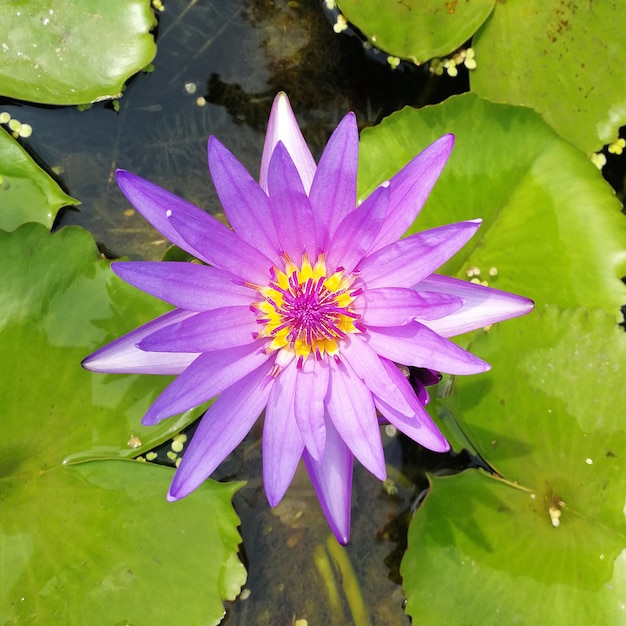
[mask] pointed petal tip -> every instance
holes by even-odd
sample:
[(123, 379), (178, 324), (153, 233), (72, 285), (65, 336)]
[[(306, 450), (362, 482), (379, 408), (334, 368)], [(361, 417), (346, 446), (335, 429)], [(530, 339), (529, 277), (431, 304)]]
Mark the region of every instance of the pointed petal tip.
[(125, 273), (128, 268), (122, 267), (129, 264), (129, 261), (123, 262), (115, 261), (110, 264), (110, 268), (114, 274), (123, 279)]
[(295, 115), (288, 96), (285, 91), (279, 91), (276, 95), (273, 101), (270, 113), (269, 122), (268, 126), (279, 119), (284, 120), (289, 119), (295, 121)]
[(437, 141), (441, 141), (442, 143), (449, 144), (451, 150), (455, 142), (455, 135), (452, 133), (448, 133), (444, 135)]
[(194, 486), (190, 489), (185, 483), (188, 478), (189, 472), (185, 472), (185, 475), (182, 475), (179, 467), (175, 473), (166, 496), (167, 502), (176, 502), (186, 497), (199, 486), (200, 483)]
[(276, 507), (282, 499), (283, 495), (274, 492), (270, 487), (266, 486), (265, 489), (267, 499), (270, 506), (272, 508)]
[(372, 472), (374, 476), (380, 480), (381, 481), (385, 481), (387, 478), (386, 466), (383, 462), (382, 466), (376, 467), (376, 471)]
[(333, 534), (338, 543), (342, 546), (348, 546), (350, 539), (349, 529), (347, 532), (342, 532), (338, 530), (340, 529), (333, 528)]
[(207, 144), (207, 152), (209, 161), (217, 156), (221, 153), (226, 153), (232, 156), (230, 152), (222, 142), (214, 135), (210, 135)]
[(291, 110), (291, 104), (286, 92), (281, 90), (276, 95), (273, 100), (272, 111), (280, 107), (289, 107)]
[(209, 156), (209, 158), (213, 150), (215, 150), (218, 145), (221, 145), (221, 143), (214, 135), (210, 135), (208, 139), (207, 146), (207, 152)]
[(357, 131), (358, 131), (357, 121), (356, 114), (352, 111), (347, 112), (336, 127), (338, 128), (346, 126)]
[(277, 141), (282, 140), (298, 170), (307, 194), (310, 189), (316, 169), (316, 164), (303, 136), (287, 95), (283, 92), (279, 92), (275, 98), (270, 112), (261, 162), (259, 181), (260, 186), (267, 192), (267, 172), (270, 160)]
[(144, 179), (133, 173), (127, 170), (123, 169), (117, 169), (115, 172), (115, 176), (116, 182), (118, 186), (126, 196), (126, 190), (135, 187), (139, 183), (143, 182)]
[(144, 426), (152, 426), (156, 425), (160, 422), (162, 418), (156, 412), (152, 411), (152, 406), (143, 417), (140, 423)]
[(423, 446), (434, 452), (441, 453), (446, 453), (450, 451), (451, 447), (448, 441), (441, 434), (437, 433), (438, 436), (431, 441), (429, 441), (427, 446)]
[(432, 154), (436, 161), (441, 161), (441, 169), (449, 158), (454, 147), (455, 141), (456, 139), (454, 133), (448, 133), (441, 136), (426, 147), (422, 152), (425, 153)]
[[(107, 366), (108, 359), (102, 357), (103, 348), (101, 348), (86, 357), (81, 361), (81, 367), (87, 371), (103, 374), (112, 374), (119, 373), (118, 368), (109, 366)], [(108, 346), (104, 346), (105, 349)]]
[(93, 360), (93, 354), (82, 359), (81, 363), (81, 367), (86, 370), (89, 371), (95, 371), (91, 369), (91, 364)]

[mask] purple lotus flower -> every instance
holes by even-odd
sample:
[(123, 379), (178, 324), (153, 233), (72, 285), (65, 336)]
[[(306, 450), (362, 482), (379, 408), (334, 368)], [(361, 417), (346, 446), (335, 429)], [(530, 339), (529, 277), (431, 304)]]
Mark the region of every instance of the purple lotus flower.
[(427, 396), (418, 378), (413, 388), (397, 364), (462, 375), (483, 372), (490, 366), (450, 341), (449, 337), (531, 311), (533, 303), (525, 298), (433, 273), (474, 235), (481, 220), (461, 222), (400, 238), (416, 217), (452, 151), (453, 135), (442, 136), (357, 207), (356, 198), (358, 135), (354, 114), (348, 114), (335, 129), (317, 167), (300, 131), (285, 93), (275, 98), (269, 122), (258, 184), (224, 146), (211, 136), (208, 148), (209, 167), (215, 186), (233, 231), (191, 204), (126, 171), (117, 171), (117, 182), (130, 202), (168, 239), (205, 263), (130, 262), (114, 263), (112, 269), (127, 282), (177, 307), (90, 355), (82, 364), (91, 371), (113, 373), (178, 374), (146, 413), (142, 423), (150, 425), (219, 396), (206, 412), (176, 471), (167, 499), (181, 499), (199, 486), (240, 442), (265, 408), (263, 439), (263, 479), (269, 503), (274, 507), (283, 496), (302, 457), (332, 530), (342, 544), (349, 539), (351, 482), (354, 456), (380, 480), (387, 476), (377, 414), (419, 444), (439, 452), (450, 447), (424, 409)]

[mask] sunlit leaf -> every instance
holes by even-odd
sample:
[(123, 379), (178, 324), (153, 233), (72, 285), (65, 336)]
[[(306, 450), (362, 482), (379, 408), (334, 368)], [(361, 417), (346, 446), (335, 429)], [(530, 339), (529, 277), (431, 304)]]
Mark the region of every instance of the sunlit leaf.
[[(207, 483), (198, 495), (173, 505), (164, 500), (173, 470), (126, 460), (166, 440), (195, 417), (192, 413), (151, 428), (140, 426), (141, 417), (168, 380), (162, 377), (97, 375), (81, 370), (80, 361), (92, 350), (165, 311), (167, 306), (119, 281), (99, 254), (90, 234), (75, 226), (50, 234), (43, 225), (29, 223), (10, 233), (0, 232), (0, 408), (3, 418), (3, 437), (0, 452), (0, 494), (4, 511), (0, 525), (0, 568), (3, 584), (0, 594), (0, 622), (15, 622), (100, 624), (105, 614), (109, 623), (217, 623), (223, 614), (222, 599), (234, 599), (246, 577), (237, 555), (238, 521), (229, 501), (236, 487)], [(80, 462), (96, 458), (119, 460)]]
[(50, 2), (46, 0), (31, 0), (27, 2), (4, 1), (0, 9), (0, 94), (13, 98), (48, 104), (80, 104), (120, 95), (124, 82), (131, 76), (152, 61), (156, 52), (155, 42), (150, 32), (156, 23), (150, 0), (82, 0), (78, 2)]
[(97, 461), (69, 467), (4, 478), (1, 487), (4, 507), (0, 533), (0, 559), (3, 583), (0, 593), (0, 619), (5, 623), (82, 624), (218, 624), (224, 612), (221, 599), (235, 599), (245, 579), (245, 570), (236, 555), (240, 537), (237, 531), (238, 518), (229, 502), (237, 486), (208, 482), (192, 497), (175, 504), (166, 502), (165, 495), (172, 473), (171, 469), (129, 461)]
[(547, 502), (554, 495), (565, 502), (564, 523), (570, 513), (586, 516), (608, 527), (626, 529), (623, 510), (626, 496), (626, 419), (623, 409), (626, 405), (626, 388), (623, 384), (623, 373), (626, 366), (626, 334), (602, 311), (577, 310), (560, 312), (553, 306), (526, 318), (499, 325), (477, 336), (471, 346), (472, 352), (491, 362), (492, 370), (479, 377), (456, 377), (453, 395), (443, 401), (480, 452), (500, 474), (535, 491), (540, 499)]
[[(473, 470), (451, 478), (434, 480), (431, 492), (411, 523), (408, 551), (402, 565), (409, 614), (424, 625), (446, 623), (460, 626), (467, 623), (496, 624), (508, 623), (619, 624), (625, 622), (623, 595), (626, 571), (626, 522), (623, 509), (626, 496), (626, 418), (623, 411), (626, 401), (623, 373), (626, 362), (626, 336), (603, 311), (564, 311), (551, 307), (544, 312), (495, 327), (472, 342), (472, 351), (491, 362), (493, 369), (481, 377), (456, 378), (453, 395), (443, 401), (480, 452), (503, 476), (524, 488), (513, 488)], [(445, 588), (436, 583), (446, 579)]]
[(475, 92), (492, 100), (534, 107), (564, 137), (586, 152), (596, 151), (617, 139), (620, 126), (626, 125), (626, 93), (624, 89), (626, 74), (622, 61), (626, 53), (623, 30), (626, 19), (626, 4), (615, 2), (546, 2), (542, 0), (497, 2), (492, 17), (477, 34), (473, 44), (476, 52), (477, 68), (470, 75), (471, 88)]
[(564, 510), (561, 523), (557, 529), (551, 523), (546, 504), (541, 497), (515, 488), (476, 470), (471, 470), (456, 476), (432, 479), (431, 491), (413, 519), (409, 532), (409, 544), (401, 569), (407, 601), (406, 610), (414, 622), (424, 626), (480, 624), (486, 626), (498, 626), (502, 624), (566, 624), (570, 626), (586, 626), (590, 624), (624, 624), (624, 591), (626, 581), (625, 535), (601, 524), (586, 512)]
[(493, 10), (495, 0), (450, 1), (434, 0), (382, 2), (375, 0), (339, 0), (338, 5), (348, 20), (360, 29), (374, 45), (388, 53), (420, 64), (433, 58), (450, 54), (471, 38)]
[(626, 360), (626, 337), (617, 324), (626, 293), (621, 277), (626, 273), (626, 223), (612, 191), (583, 153), (560, 137), (535, 113), (523, 108), (493, 104), (469, 94), (420, 111), (406, 109), (385, 120), (379, 127), (363, 133), (360, 189), (363, 196), (441, 134), (453, 131), (457, 139), (453, 155), (411, 232), (459, 220), (482, 217), (484, 221), (478, 236), (443, 269), (466, 280), (470, 273), (493, 286), (534, 298), (537, 312), (460, 339), (493, 368), (480, 376), (451, 378), (434, 393), (433, 410), (448, 419), (443, 424), (455, 448), (466, 443), (507, 479), (524, 487), (518, 490), (475, 472), (434, 482), (433, 490), (412, 521), (409, 549), (402, 562), (408, 613), (421, 624), (567, 623), (622, 623), (624, 609), (615, 590), (623, 587), (626, 532), (623, 507), (626, 496), (626, 428), (623, 414), (626, 398), (622, 379)]
[(389, 117), (378, 126), (363, 132), (360, 150), (359, 191), (363, 197), (378, 184), (388, 178), (422, 149), (441, 135), (452, 131), (457, 137), (451, 157), (411, 232), (460, 220), (482, 218), (484, 223), (471, 242), (443, 268), (443, 272), (466, 278), (468, 268), (480, 268), (479, 278), (494, 287), (518, 293), (534, 299), (538, 306), (556, 304), (564, 308), (581, 306), (601, 308), (620, 319), (619, 309), (626, 301), (626, 288), (620, 279), (626, 274), (626, 223), (614, 193), (585, 155), (561, 138), (533, 111), (520, 107), (494, 104), (470, 94), (450, 98), (439, 105), (418, 110), (407, 108)]
[(58, 185), (30, 156), (11, 135), (0, 128), (0, 229), (10, 231), (27, 222), (39, 222), (50, 228), (59, 209), (65, 206), (78, 204), (78, 201), (65, 194)]

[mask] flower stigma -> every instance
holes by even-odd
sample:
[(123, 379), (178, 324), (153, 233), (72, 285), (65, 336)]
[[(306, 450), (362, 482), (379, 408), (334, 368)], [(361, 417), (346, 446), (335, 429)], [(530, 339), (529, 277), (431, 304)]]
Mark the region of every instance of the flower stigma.
[(300, 266), (296, 265), (287, 254), (283, 255), (285, 265), (283, 271), (275, 266), (270, 271), (271, 279), (267, 287), (254, 286), (265, 299), (253, 304), (251, 308), (257, 315), (257, 323), (263, 327), (254, 338), (272, 338), (265, 352), (269, 353), (278, 350), (287, 352), (284, 357), (297, 358), (297, 367), (301, 368), (304, 360), (313, 354), (318, 361), (326, 354), (339, 361), (339, 341), (349, 333), (364, 332), (366, 328), (358, 321), (360, 316), (350, 308), (356, 298), (362, 291), (351, 288), (358, 275), (354, 273), (347, 275), (341, 266), (329, 275), (324, 254), (320, 254), (313, 265), (304, 252)]

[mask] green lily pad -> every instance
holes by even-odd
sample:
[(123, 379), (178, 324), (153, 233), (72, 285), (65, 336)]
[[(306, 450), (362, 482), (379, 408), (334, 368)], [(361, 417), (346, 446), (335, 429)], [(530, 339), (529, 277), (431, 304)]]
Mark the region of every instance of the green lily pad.
[[(166, 377), (99, 375), (82, 370), (80, 363), (90, 352), (168, 310), (168, 306), (126, 284), (111, 272), (108, 261), (101, 258), (91, 235), (78, 227), (64, 228), (51, 236), (41, 225), (30, 223), (9, 234), (0, 232), (0, 272), (2, 276), (0, 306), (0, 362), (4, 369), (0, 400), (6, 426), (12, 430), (11, 455), (0, 454), (0, 467), (26, 463), (24, 469), (32, 470), (60, 465), (66, 457), (80, 453), (80, 459), (117, 457), (128, 458), (165, 441), (195, 418), (192, 414), (152, 427), (143, 427), (139, 421), (157, 395), (172, 378)], [(51, 423), (50, 427), (38, 428), (37, 437), (23, 424), (24, 414), (41, 421), (43, 413)]]
[(408, 549), (402, 562), (401, 571), (407, 600), (406, 611), (415, 622), (425, 626), (447, 624), (451, 626), (471, 625), (497, 626), (504, 624), (566, 624), (570, 626), (587, 626), (591, 624), (623, 624), (625, 619), (624, 594), (626, 583), (625, 534), (604, 526), (586, 512), (564, 510), (561, 525), (554, 527), (541, 496), (522, 491), (477, 470), (471, 470), (455, 476), (431, 479), (431, 490), (411, 523), (408, 539)]
[(9, 133), (0, 127), (0, 230), (10, 231), (27, 222), (39, 222), (50, 228), (60, 208), (80, 203), (63, 192), (55, 181), (41, 168)]
[(596, 151), (617, 139), (620, 126), (626, 125), (626, 94), (623, 87), (626, 80), (626, 72), (622, 61), (626, 54), (623, 27), (626, 20), (626, 8), (623, 3), (611, 2), (567, 2), (553, 3), (540, 0), (527, 0), (523, 2), (498, 2), (491, 18), (478, 33), (473, 44), (476, 52), (477, 68), (470, 74), (471, 90), (494, 101), (531, 106), (542, 114), (557, 132), (586, 152)]
[(394, 56), (410, 60), (418, 65), (432, 58), (450, 54), (471, 38), (489, 16), (495, 4), (495, 0), (476, 0), (460, 2), (453, 0), (446, 2), (439, 0), (423, 0), (417, 3), (402, 1), (381, 3), (377, 0), (341, 0), (337, 3), (347, 19), (361, 30), (375, 46)]
[[(5, 572), (0, 600), (0, 621), (50, 623), (143, 623), (148, 616), (151, 623), (217, 623), (223, 614), (222, 599), (234, 599), (246, 577), (237, 557), (237, 518), (229, 501), (235, 488), (208, 483), (196, 497), (171, 505), (164, 500), (173, 471), (126, 459), (164, 442), (197, 416), (197, 411), (149, 428), (139, 424), (143, 414), (170, 377), (98, 375), (83, 371), (79, 362), (91, 351), (167, 310), (166, 305), (124, 283), (111, 272), (108, 261), (101, 258), (90, 234), (75, 226), (50, 234), (42, 224), (28, 223), (11, 233), (0, 232), (0, 404), (4, 433), (0, 453), (0, 494), (5, 512), (0, 523), (0, 571)], [(96, 458), (118, 460), (78, 462)]]
[(443, 268), (445, 272), (468, 280), (470, 273), (494, 287), (532, 297), (538, 305), (535, 313), (459, 339), (493, 368), (480, 376), (449, 378), (432, 402), (431, 410), (448, 418), (443, 425), (456, 450), (466, 443), (512, 484), (508, 485), (475, 471), (447, 479), (434, 479), (432, 491), (410, 525), (410, 544), (402, 566), (408, 613), (420, 624), (597, 623), (622, 623), (626, 536), (623, 507), (626, 496), (626, 424), (623, 414), (626, 398), (622, 379), (626, 360), (626, 338), (617, 325), (626, 294), (621, 278), (626, 272), (626, 223), (613, 192), (583, 153), (559, 137), (537, 113), (525, 108), (494, 104), (468, 94), (422, 110), (404, 109), (362, 135), (359, 193), (363, 197), (438, 136), (453, 131), (457, 139), (453, 155), (411, 232), (459, 220), (483, 217), (484, 223), (476, 238)]
[[(234, 600), (247, 576), (237, 556), (239, 520), (229, 501), (239, 485), (208, 482), (192, 497), (173, 505), (164, 498), (173, 472), (167, 468), (130, 461), (98, 461), (59, 469), (6, 478), (2, 480), (3, 517), (0, 527), (0, 560), (4, 583), (0, 592), (0, 620), (4, 623), (73, 624), (219, 624), (224, 613), (222, 598)], [(35, 439), (38, 435), (31, 423), (31, 434)]]
[[(481, 377), (457, 377), (453, 394), (443, 401), (479, 451), (500, 474), (524, 488), (514, 488), (477, 471), (433, 482), (432, 491), (410, 525), (409, 546), (402, 565), (409, 614), (422, 624), (499, 624), (506, 623), (619, 624), (624, 622), (626, 524), (623, 511), (626, 494), (626, 392), (622, 377), (626, 362), (626, 336), (603, 311), (564, 311), (549, 307), (545, 312), (500, 325), (476, 337), (471, 350), (492, 364), (492, 370)], [(446, 579), (445, 588), (434, 581)]]
[(533, 111), (525, 108), (491, 103), (471, 93), (451, 98), (441, 104), (418, 110), (406, 108), (384, 120), (379, 126), (363, 131), (360, 149), (359, 196), (364, 197), (379, 183), (389, 178), (418, 152), (444, 133), (454, 132), (456, 143), (450, 159), (411, 232), (465, 219), (483, 218), (483, 225), (469, 244), (442, 268), (442, 273), (467, 278), (470, 268), (480, 268), (480, 278), (492, 286), (532, 298), (538, 305), (555, 304), (563, 308), (583, 306), (602, 309), (621, 320), (620, 308), (626, 301), (626, 287), (620, 279), (626, 274), (626, 223), (615, 195), (598, 171), (580, 151), (562, 139)]
[(626, 494), (626, 388), (623, 384), (623, 374), (626, 363), (626, 335), (605, 312), (580, 310), (560, 312), (553, 306), (530, 317), (499, 325), (477, 336), (471, 346), (472, 352), (491, 362), (492, 370), (478, 377), (456, 377), (453, 395), (443, 401), (478, 450), (500, 474), (531, 489), (546, 501), (554, 495), (565, 502), (564, 517), (572, 510), (611, 527), (626, 530), (623, 508)]
[(46, 0), (15, 1), (3, 2), (0, 12), (0, 40), (3, 44), (0, 59), (0, 94), (13, 98), (48, 104), (80, 104), (119, 96), (125, 81), (152, 61), (157, 51), (151, 31), (157, 23), (149, 0), (82, 0), (78, 2), (50, 2)]

